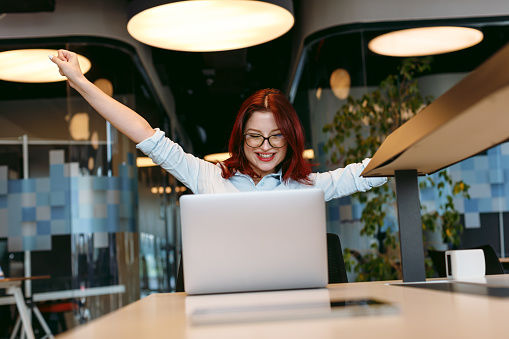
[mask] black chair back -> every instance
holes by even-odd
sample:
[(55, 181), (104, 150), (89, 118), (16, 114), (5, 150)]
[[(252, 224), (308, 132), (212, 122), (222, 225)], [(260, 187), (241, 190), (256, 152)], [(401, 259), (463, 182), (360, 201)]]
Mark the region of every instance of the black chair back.
[(433, 263), (433, 265), (438, 276), (439, 277), (446, 277), (445, 253), (445, 251), (434, 250), (428, 249), (428, 254), (431, 259)]
[(329, 284), (336, 283), (347, 283), (348, 281), (343, 255), (340, 239), (338, 235), (334, 233), (327, 233), (327, 239), (328, 261), (328, 280)]
[(483, 249), (485, 259), (486, 275), (505, 274), (505, 271), (501, 262), (493, 247), (489, 244), (471, 248), (474, 249)]

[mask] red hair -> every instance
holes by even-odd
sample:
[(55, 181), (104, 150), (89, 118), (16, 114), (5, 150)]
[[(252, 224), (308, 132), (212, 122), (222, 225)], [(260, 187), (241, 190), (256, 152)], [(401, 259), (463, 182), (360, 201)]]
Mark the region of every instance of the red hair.
[(227, 179), (234, 175), (236, 171), (255, 177), (259, 176), (251, 167), (244, 153), (244, 129), (248, 120), (254, 112), (272, 112), (274, 116), (277, 126), (287, 141), (287, 152), (284, 160), (278, 165), (277, 170), (282, 169), (282, 180), (286, 182), (291, 179), (306, 184), (312, 184), (308, 177), (311, 172), (311, 164), (306, 161), (303, 156), (305, 138), (303, 129), (299, 119), (294, 109), (286, 97), (281, 91), (274, 89), (264, 89), (258, 91), (245, 100), (240, 109), (233, 127), (229, 143), (229, 152), (232, 156), (222, 163), (222, 174), (223, 178)]

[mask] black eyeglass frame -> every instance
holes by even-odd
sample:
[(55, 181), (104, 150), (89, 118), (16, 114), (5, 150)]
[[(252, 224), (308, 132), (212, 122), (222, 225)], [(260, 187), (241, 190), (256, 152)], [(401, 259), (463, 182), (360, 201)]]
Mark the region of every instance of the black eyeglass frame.
[(259, 135), (259, 137), (263, 138), (262, 142), (257, 146), (252, 146), (248, 144), (246, 136), (251, 135), (250, 133), (245, 133), (247, 134), (243, 134), (246, 145), (252, 148), (257, 148), (262, 146), (266, 139), (268, 141), (269, 145), (273, 148), (280, 148), (284, 147), (287, 143), (286, 137), (284, 144), (281, 146), (275, 146), (271, 144), (270, 139), (272, 137), (276, 135), (271, 135), (268, 137), (264, 137), (263, 135)]

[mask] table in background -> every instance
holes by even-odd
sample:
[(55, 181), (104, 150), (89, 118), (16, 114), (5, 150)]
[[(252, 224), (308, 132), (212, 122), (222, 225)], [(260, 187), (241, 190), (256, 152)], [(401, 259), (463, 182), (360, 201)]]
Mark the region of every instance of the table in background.
[[(393, 339), (404, 338), (507, 338), (509, 334), (506, 324), (509, 307), (509, 298), (501, 298), (430, 290), (390, 284), (386, 282), (370, 282), (366, 283), (350, 283), (329, 285), (328, 289), (331, 297), (342, 299), (371, 298), (391, 302), (399, 307), (399, 312), (394, 314), (350, 317), (321, 318), (257, 322), (252, 322), (206, 325), (191, 325), (186, 315), (186, 293), (154, 294), (76, 328), (58, 335), (58, 339), (119, 338), (255, 338), (387, 338)], [(509, 285), (509, 275), (486, 276), (486, 282)]]
[[(81, 298), (111, 294), (120, 294), (125, 293), (125, 285), (114, 285), (110, 286), (104, 286), (79, 289), (56, 291), (38, 293), (34, 293), (31, 299), (34, 306), (34, 310), (48, 338), (53, 338), (51, 331), (37, 308), (35, 303), (39, 302), (57, 300), (64, 300), (77, 298)], [(22, 282), (28, 279), (34, 280), (37, 279), (46, 279), (51, 277), (49, 276), (34, 276), (36, 277), (24, 278), (18, 278), (0, 279), (0, 288), (8, 288), (6, 286), (10, 286), (8, 283), (18, 286), (20, 295), (26, 310), (27, 310), (27, 318), (31, 320), (30, 313), (26, 307), (23, 294), (20, 287)], [(15, 296), (11, 297), (0, 297), (0, 305), (16, 304), (19, 308), (18, 299)], [(27, 331), (23, 318), (24, 314), (18, 312), (25, 331)], [(17, 320), (13, 331), (16, 332), (19, 325)], [(32, 329), (31, 322), (30, 320), (30, 329)]]
[(6, 278), (0, 279), (0, 288), (6, 289), (7, 293), (13, 295), (19, 314), (24, 331), (28, 339), (33, 339), (34, 335), (33, 330), (31, 324), (30, 314), (28, 311), (23, 294), (21, 288), (21, 283), (28, 280), (47, 279), (50, 277), (48, 276), (35, 276), (31, 277), (22, 277)]
[(501, 262), (503, 267), (507, 274), (508, 272), (509, 274), (509, 258), (499, 258), (500, 262)]

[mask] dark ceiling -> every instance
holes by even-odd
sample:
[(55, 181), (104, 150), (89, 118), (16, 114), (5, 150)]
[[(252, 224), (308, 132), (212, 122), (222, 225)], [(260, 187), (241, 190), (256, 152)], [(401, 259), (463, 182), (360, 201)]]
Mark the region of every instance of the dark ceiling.
[(47, 12), (53, 12), (55, 8), (55, 0), (22, 0), (10, 1), (4, 0), (0, 2), (0, 13), (24, 13)]
[(265, 88), (277, 88), (283, 90), (289, 74), (290, 67), (289, 63), (291, 50), (291, 32), (279, 38), (261, 45), (233, 51), (201, 53), (195, 52), (182, 52), (153, 48), (153, 61), (164, 85), (169, 86), (175, 98), (176, 106), (176, 112), (180, 121), (194, 141), (194, 154), (201, 156), (211, 153), (227, 151), (228, 138), (236, 116), (243, 101), (257, 90)]
[[(199, 52), (184, 52), (152, 48), (153, 61), (162, 83), (170, 88), (175, 100), (177, 117), (193, 142), (193, 153), (198, 156), (226, 151), (231, 128), (242, 102), (255, 91), (265, 88), (276, 88), (286, 91), (291, 73), (295, 38), (295, 27), (286, 34), (272, 41), (260, 45), (233, 51), (203, 53)], [(383, 57), (370, 53), (364, 45), (371, 37), (406, 25), (433, 24), (426, 21), (418, 22), (355, 24), (328, 29), (308, 38), (308, 63), (302, 83), (306, 91), (314, 86), (328, 86), (328, 78), (332, 70), (339, 67), (347, 68), (352, 73), (352, 86), (361, 86), (365, 81), (370, 85), (375, 85), (400, 62), (397, 58)], [(486, 25), (486, 18), (464, 21), (483, 28), (485, 39), (481, 44), (467, 50), (434, 57), (433, 72), (469, 72), (509, 40), (509, 30), (506, 18), (502, 17)], [(3, 99), (21, 99), (25, 96), (32, 97), (50, 97), (64, 90), (61, 84), (48, 84), (43, 91), (39, 84), (8, 84), (0, 81), (0, 89)], [(21, 0), (16, 2), (0, 1), (0, 12), (51, 11), (55, 0)], [(121, 84), (127, 63), (119, 61), (115, 66), (100, 70)], [(307, 116), (307, 102), (294, 102), (300, 116)], [(93, 54), (102, 54), (85, 44), (77, 44)], [(297, 11), (299, 0), (294, 0), (294, 6)], [(61, 42), (54, 47), (62, 48)]]
[[(153, 61), (163, 85), (168, 85), (175, 99), (177, 117), (192, 140), (194, 154), (201, 157), (207, 154), (226, 151), (229, 134), (239, 108), (244, 99), (261, 88), (277, 88), (284, 91), (290, 68), (289, 62), (291, 53), (293, 28), (290, 32), (272, 41), (253, 47), (231, 51), (203, 53), (199, 52), (184, 52), (152, 48)], [(44, 98), (62, 93), (62, 83), (46, 84), (43, 90), (39, 84), (8, 84), (0, 82), (3, 93), (12, 93), (4, 97), (22, 99), (23, 96)], [(55, 7), (55, 0), (20, 0), (15, 2), (9, 1), (0, 1), (0, 13), (52, 12)], [(86, 48), (86, 56), (93, 52), (94, 48)], [(105, 69), (111, 73), (115, 69), (120, 72), (119, 67)], [(56, 42), (54, 48), (62, 48), (62, 45)], [(79, 49), (79, 43), (77, 48), (71, 45), (74, 50)]]

